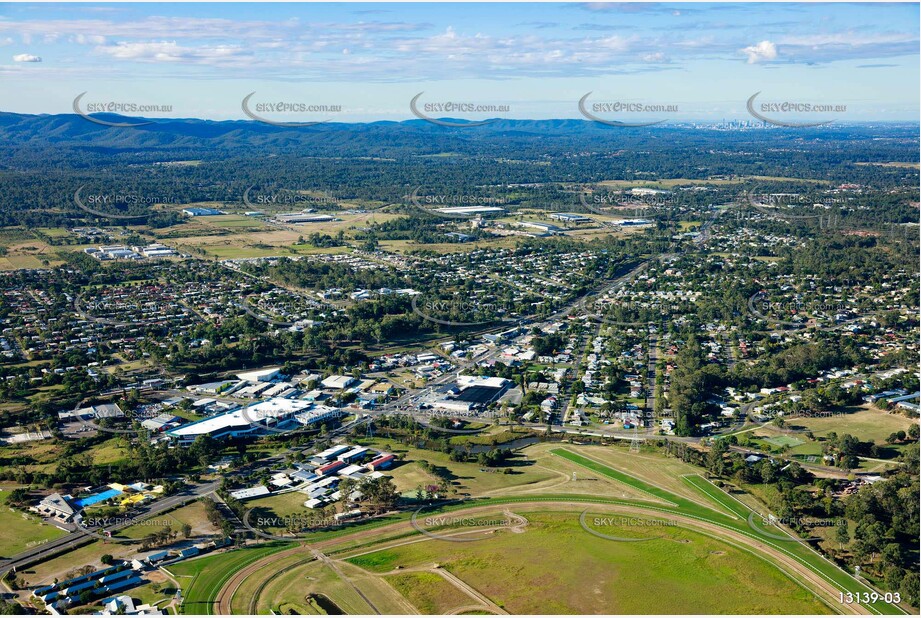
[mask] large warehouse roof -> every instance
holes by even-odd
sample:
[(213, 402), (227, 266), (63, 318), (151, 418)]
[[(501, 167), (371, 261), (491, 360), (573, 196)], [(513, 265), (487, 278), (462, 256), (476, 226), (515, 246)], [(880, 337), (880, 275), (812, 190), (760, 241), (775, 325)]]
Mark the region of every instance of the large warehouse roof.
[(243, 429), (254, 421), (260, 421), (270, 418), (279, 419), (288, 417), (295, 413), (303, 411), (314, 405), (312, 402), (281, 398), (274, 398), (242, 408), (184, 425), (168, 432), (168, 435), (184, 438), (213, 434), (236, 429)]

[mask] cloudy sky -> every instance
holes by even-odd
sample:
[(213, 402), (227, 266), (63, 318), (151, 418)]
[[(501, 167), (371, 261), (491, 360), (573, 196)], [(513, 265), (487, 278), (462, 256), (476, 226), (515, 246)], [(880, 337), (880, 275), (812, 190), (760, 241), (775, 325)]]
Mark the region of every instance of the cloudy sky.
[[(549, 3), (456, 4), (401, 3), (297, 4), (6, 4), (0, 6), (0, 110), (24, 113), (70, 113), (76, 95), (87, 92), (80, 104), (109, 102), (170, 107), (170, 111), (142, 114), (151, 117), (245, 118), (240, 101), (252, 91), (251, 110), (260, 102), (342, 106), (340, 111), (278, 113), (263, 106), (263, 116), (276, 119), (361, 121), (411, 118), (410, 100), (422, 91), (417, 110), (427, 103), (450, 102), (508, 106), (509, 110), (485, 115), (524, 118), (579, 118), (578, 100), (590, 91), (592, 102), (624, 102), (673, 106), (669, 119), (748, 119), (746, 100), (759, 91), (759, 101), (792, 101), (846, 106), (845, 120), (918, 120), (919, 112), (919, 4)], [(430, 114), (476, 119), (477, 113)]]

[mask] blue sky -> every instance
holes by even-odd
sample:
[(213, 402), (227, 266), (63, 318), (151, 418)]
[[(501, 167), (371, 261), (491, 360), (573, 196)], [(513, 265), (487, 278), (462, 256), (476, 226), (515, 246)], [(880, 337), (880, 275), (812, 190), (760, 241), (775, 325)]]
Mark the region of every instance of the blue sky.
[(358, 4), (28, 4), (0, 3), (0, 110), (24, 113), (69, 113), (76, 95), (87, 92), (84, 100), (170, 106), (171, 112), (143, 115), (224, 119), (244, 118), (240, 100), (254, 91), (253, 101), (342, 106), (340, 112), (263, 113), (271, 119), (359, 121), (412, 118), (409, 99), (424, 90), (423, 102), (457, 102), (508, 106), (509, 112), (436, 114), (456, 117), (577, 118), (579, 98), (591, 91), (591, 100), (677, 106), (668, 119), (748, 119), (746, 99), (760, 91), (759, 101), (791, 101), (843, 105), (842, 120), (918, 120), (919, 108), (919, 7), (917, 3), (889, 4), (504, 3), (490, 4), (380, 3)]

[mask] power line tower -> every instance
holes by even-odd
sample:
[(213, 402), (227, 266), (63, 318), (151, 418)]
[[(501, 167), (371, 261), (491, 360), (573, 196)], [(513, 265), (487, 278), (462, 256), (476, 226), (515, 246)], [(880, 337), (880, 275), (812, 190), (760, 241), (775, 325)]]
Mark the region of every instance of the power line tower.
[(639, 453), (640, 451), (641, 440), (640, 439), (638, 429), (638, 424), (633, 426), (633, 431), (629, 452), (632, 453)]

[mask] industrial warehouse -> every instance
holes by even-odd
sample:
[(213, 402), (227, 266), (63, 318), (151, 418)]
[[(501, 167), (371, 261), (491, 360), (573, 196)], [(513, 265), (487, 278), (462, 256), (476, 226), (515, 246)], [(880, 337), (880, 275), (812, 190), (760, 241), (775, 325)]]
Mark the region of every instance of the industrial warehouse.
[(283, 431), (339, 418), (344, 414), (343, 410), (318, 404), (311, 401), (291, 399), (276, 397), (187, 424), (166, 432), (167, 436), (177, 439), (181, 443), (190, 443), (200, 436), (206, 436), (216, 439), (259, 435), (268, 431)]

